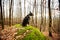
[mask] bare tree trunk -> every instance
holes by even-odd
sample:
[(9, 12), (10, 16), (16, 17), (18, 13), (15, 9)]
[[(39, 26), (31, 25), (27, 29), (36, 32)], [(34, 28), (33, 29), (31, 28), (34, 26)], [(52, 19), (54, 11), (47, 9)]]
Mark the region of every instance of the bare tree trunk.
[(2, 7), (2, 0), (0, 0), (0, 4), (1, 14), (1, 23), (2, 29), (4, 29), (4, 25), (3, 18)]
[(43, 31), (47, 30), (46, 29), (46, 0), (43, 0), (44, 4), (43, 3), (44, 7), (44, 27)]
[(9, 10), (9, 26), (11, 26), (11, 7), (10, 0), (9, 1), (9, 5), (10, 3)]
[(3, 21), (5, 24), (5, 15), (4, 4), (4, 0), (3, 1)]
[(43, 21), (42, 26), (42, 31), (45, 31), (45, 21), (44, 10), (45, 10), (44, 7), (44, 1), (46, 0), (42, 0), (42, 23)]
[(26, 10), (25, 3), (26, 5), (26, 0), (24, 0), (24, 16), (26, 16)]
[(58, 32), (60, 35), (60, 0), (58, 0), (59, 2), (59, 17), (58, 28)]
[[(35, 20), (34, 20), (34, 16), (32, 17), (32, 22), (34, 22), (32, 23), (34, 27), (35, 26)], [(35, 9), (35, 2), (34, 2), (34, 5), (33, 5), (33, 14), (34, 14), (34, 9)], [(35, 0), (34, 0), (35, 1)]]
[(37, 28), (37, 11), (36, 0), (35, 1), (35, 25)]
[[(32, 25), (32, 19), (30, 19), (29, 24)], [(31, 5), (28, 6), (30, 6), (29, 10), (30, 9), (31, 12)], [(30, 2), (31, 4), (31, 0), (30, 0)]]
[(46, 0), (45, 2), (45, 28), (46, 26)]
[(41, 32), (43, 21), (43, 19), (42, 10), (43, 12), (42, 7), (42, 0), (41, 1), (41, 19), (40, 30)]
[(48, 0), (48, 4), (49, 16), (49, 36), (52, 37), (51, 28), (52, 21), (51, 14), (50, 2), (50, 0)]
[[(33, 10), (33, 14), (35, 12), (35, 16), (34, 14), (35, 18), (33, 20), (33, 16), (32, 19), (34, 26), (38, 27), (37, 26), (37, 11), (36, 4), (36, 0), (34, 2)], [(36, 11), (34, 11), (34, 10), (35, 10)]]
[(13, 12), (14, 0), (12, 0), (12, 26), (13, 24)]
[(21, 0), (20, 1), (20, 24), (22, 21), (22, 11)]
[[(10, 3), (9, 4), (10, 4), (9, 9), (9, 26), (11, 26), (11, 13), (12, 5), (12, 0), (9, 0)], [(11, 1), (11, 2), (10, 2), (10, 1)]]
[(60, 10), (60, 0), (58, 0), (59, 2), (59, 12)]
[[(59, 15), (58, 24), (57, 28), (58, 26), (58, 36), (59, 38), (60, 36), (60, 0), (58, 0), (59, 4)], [(57, 39), (59, 40), (60, 38)]]

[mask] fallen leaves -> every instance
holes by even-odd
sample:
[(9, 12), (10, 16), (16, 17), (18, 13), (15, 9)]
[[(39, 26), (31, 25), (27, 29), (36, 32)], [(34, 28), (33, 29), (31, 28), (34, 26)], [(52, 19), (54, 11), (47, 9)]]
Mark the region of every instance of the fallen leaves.
[(17, 30), (16, 28), (10, 27), (6, 29), (5, 29), (0, 32), (0, 36), (1, 40), (14, 40), (14, 36)]

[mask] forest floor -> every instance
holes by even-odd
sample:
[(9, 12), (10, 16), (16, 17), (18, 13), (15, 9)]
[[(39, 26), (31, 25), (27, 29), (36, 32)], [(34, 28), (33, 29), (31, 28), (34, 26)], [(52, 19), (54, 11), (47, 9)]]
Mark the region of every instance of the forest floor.
[(50, 40), (60, 40), (60, 35), (59, 37), (60, 33), (59, 35), (55, 33), (52, 33), (52, 37), (49, 37), (49, 33), (47, 32), (43, 32), (44, 35), (50, 38)]
[[(8, 38), (10, 38), (6, 40), (10, 40), (9, 39), (11, 40), (14, 36), (14, 32), (15, 33), (17, 29), (16, 29), (12, 27), (5, 27), (4, 31), (3, 31), (1, 35), (1, 25), (0, 27), (0, 38), (1, 36), (4, 37), (6, 36), (4, 35), (7, 34), (6, 37)], [(44, 35), (48, 38), (50, 38), (50, 40), (60, 40), (60, 36), (59, 38), (58, 34), (54, 33), (52, 33), (52, 37), (49, 37), (48, 33), (49, 34), (48, 32), (43, 32)], [(8, 29), (10, 30), (7, 30)], [(11, 35), (10, 36), (10, 34), (11, 34)], [(4, 36), (2, 36), (2, 35), (3, 35)], [(12, 36), (13, 34), (13, 37)], [(9, 37), (7, 37), (7, 36), (8, 36)]]

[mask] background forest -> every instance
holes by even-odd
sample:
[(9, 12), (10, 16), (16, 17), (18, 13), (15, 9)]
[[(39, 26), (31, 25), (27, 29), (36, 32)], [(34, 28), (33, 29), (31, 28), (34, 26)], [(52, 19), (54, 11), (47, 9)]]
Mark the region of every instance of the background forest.
[(29, 15), (30, 10), (34, 15), (35, 16), (31, 17), (29, 24), (29, 25), (33, 26), (37, 28), (44, 34), (45, 33), (49, 33), (49, 37), (50, 36), (53, 34), (58, 35), (56, 36), (60, 37), (60, 0), (0, 0), (0, 10), (1, 8), (0, 13), (0, 30), (10, 26), (12, 26), (16, 24), (21, 24), (24, 18), (28, 13)]

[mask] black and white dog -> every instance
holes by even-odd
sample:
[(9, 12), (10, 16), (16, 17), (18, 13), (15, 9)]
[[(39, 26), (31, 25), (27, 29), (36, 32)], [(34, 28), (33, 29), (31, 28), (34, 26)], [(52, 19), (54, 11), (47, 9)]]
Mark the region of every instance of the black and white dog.
[(27, 26), (28, 23), (29, 25), (30, 16), (34, 16), (33, 15), (31, 12), (23, 19), (22, 26)]

